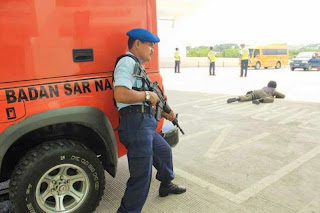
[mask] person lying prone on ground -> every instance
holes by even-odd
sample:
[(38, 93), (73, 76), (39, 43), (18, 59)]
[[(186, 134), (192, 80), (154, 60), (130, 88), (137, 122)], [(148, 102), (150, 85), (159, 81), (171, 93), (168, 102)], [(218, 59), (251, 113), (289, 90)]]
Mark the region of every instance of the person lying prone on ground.
[(247, 101), (251, 101), (256, 104), (265, 103), (270, 103), (274, 102), (274, 98), (285, 98), (285, 95), (281, 93), (276, 90), (277, 84), (275, 81), (270, 81), (267, 86), (262, 88), (263, 89), (258, 90), (248, 91), (246, 95), (240, 96), (237, 98), (231, 98), (227, 100), (227, 103), (230, 103), (238, 101), (241, 102)]

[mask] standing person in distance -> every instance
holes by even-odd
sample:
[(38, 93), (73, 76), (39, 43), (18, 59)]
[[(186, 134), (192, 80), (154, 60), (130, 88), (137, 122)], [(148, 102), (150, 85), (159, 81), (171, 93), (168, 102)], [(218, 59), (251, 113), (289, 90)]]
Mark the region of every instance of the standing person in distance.
[[(215, 76), (215, 62), (216, 58), (215, 54), (213, 50), (213, 47), (210, 47), (210, 51), (208, 52), (207, 56), (210, 62), (209, 71), (209, 75), (211, 75)], [(211, 72), (212, 69), (212, 74)]]
[(247, 77), (248, 61), (249, 56), (249, 52), (247, 48), (245, 48), (245, 44), (241, 44), (240, 47), (240, 57), (239, 59), (241, 64), (240, 77), (243, 77), (243, 73), (245, 78), (246, 77)]
[[(159, 100), (157, 94), (148, 90), (147, 86), (143, 83), (141, 79), (135, 76), (136, 62), (133, 58), (127, 56), (121, 58), (116, 65), (114, 73), (114, 96), (120, 116), (120, 121), (118, 129), (119, 137), (122, 144), (126, 147), (128, 151), (127, 155), (129, 167), (130, 177), (127, 182), (127, 186), (119, 208), (117, 213), (140, 213), (147, 198), (150, 186), (152, 174), (152, 165), (157, 169), (156, 179), (160, 181), (159, 196), (164, 197), (170, 194), (180, 194), (186, 192), (186, 188), (175, 184), (171, 182), (174, 178), (172, 156), (172, 151), (170, 146), (160, 134), (156, 132), (157, 122), (154, 115), (154, 107)], [(145, 29), (140, 28), (131, 30), (126, 34), (129, 36), (128, 43), (129, 52), (125, 53), (136, 57), (139, 61), (139, 69), (142, 62), (150, 61), (154, 50), (154, 44), (160, 41), (158, 37)], [(162, 116), (168, 120), (172, 121), (176, 118), (172, 109), (169, 114), (163, 112)]]
[(180, 64), (181, 60), (180, 57), (179, 48), (176, 48), (175, 51), (174, 55), (175, 63), (175, 73), (180, 73)]

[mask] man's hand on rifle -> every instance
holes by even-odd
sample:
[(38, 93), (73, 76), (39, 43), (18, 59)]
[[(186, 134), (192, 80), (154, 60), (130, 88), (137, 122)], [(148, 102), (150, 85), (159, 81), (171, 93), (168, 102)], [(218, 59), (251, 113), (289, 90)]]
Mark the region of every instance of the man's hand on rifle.
[(150, 97), (149, 102), (150, 102), (152, 106), (154, 106), (158, 103), (159, 99), (158, 95), (156, 93), (149, 91), (148, 91), (150, 95)]
[(173, 121), (174, 121), (176, 117), (174, 112), (173, 111), (172, 109), (169, 114), (164, 112), (162, 112), (162, 117), (163, 117), (168, 120), (172, 122)]

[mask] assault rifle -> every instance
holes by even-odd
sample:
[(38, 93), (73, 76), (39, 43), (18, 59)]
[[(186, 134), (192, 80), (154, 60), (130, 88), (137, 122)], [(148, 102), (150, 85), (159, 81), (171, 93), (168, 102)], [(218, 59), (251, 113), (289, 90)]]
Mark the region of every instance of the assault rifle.
[[(161, 118), (162, 109), (165, 113), (170, 113), (171, 109), (167, 102), (166, 101), (163, 91), (159, 85), (157, 81), (153, 83), (147, 74), (143, 66), (141, 66), (137, 61), (135, 67), (134, 72), (134, 77), (140, 78), (145, 82), (149, 89), (151, 91), (157, 94), (159, 98), (159, 100), (157, 104), (156, 105), (156, 113), (155, 117), (158, 122)], [(176, 116), (175, 120), (172, 121), (173, 124), (178, 127), (180, 131), (183, 135), (185, 134), (181, 127), (179, 125), (177, 117), (178, 117), (178, 114), (176, 114)], [(139, 73), (138, 71), (139, 69)]]

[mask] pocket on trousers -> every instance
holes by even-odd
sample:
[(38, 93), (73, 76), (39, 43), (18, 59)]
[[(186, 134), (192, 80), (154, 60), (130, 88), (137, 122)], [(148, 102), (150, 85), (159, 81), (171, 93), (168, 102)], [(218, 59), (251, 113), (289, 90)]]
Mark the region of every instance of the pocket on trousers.
[(127, 134), (128, 138), (126, 138), (127, 144), (126, 146), (128, 150), (128, 154), (126, 154), (130, 157), (141, 157), (152, 156), (153, 154), (152, 147), (152, 143), (155, 133), (154, 131), (149, 131), (143, 130), (145, 131), (135, 131), (137, 132)]

